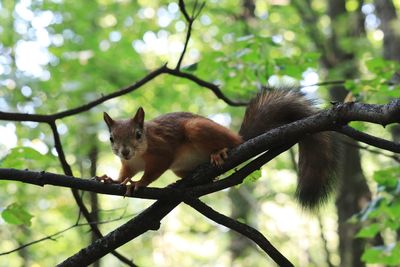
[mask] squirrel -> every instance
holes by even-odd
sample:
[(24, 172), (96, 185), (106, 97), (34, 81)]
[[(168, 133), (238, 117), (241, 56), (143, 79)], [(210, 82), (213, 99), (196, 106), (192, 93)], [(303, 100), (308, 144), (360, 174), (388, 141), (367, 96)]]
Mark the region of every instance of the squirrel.
[[(200, 164), (210, 162), (217, 166), (222, 165), (228, 156), (227, 151), (239, 145), (248, 140), (279, 126), (313, 115), (318, 111), (309, 99), (308, 101), (301, 92), (294, 90), (262, 90), (248, 104), (240, 130), (238, 134), (226, 128), (207, 118), (187, 112), (175, 112), (162, 115), (152, 120), (144, 122), (145, 112), (140, 106), (133, 118), (122, 120), (114, 120), (104, 111), (104, 120), (109, 129), (111, 146), (114, 154), (120, 158), (122, 165), (117, 182), (106, 175), (97, 178), (105, 182), (118, 183), (127, 185), (126, 195), (131, 195), (131, 186), (136, 190), (141, 187), (145, 187), (160, 177), (166, 170), (170, 169), (179, 177), (184, 178)], [(299, 141), (298, 182), (296, 196), (302, 206), (306, 208), (314, 208), (326, 200), (332, 190), (334, 165), (335, 165), (331, 133), (321, 132), (305, 137)], [(140, 171), (145, 172), (139, 181), (132, 181), (131, 178)]]

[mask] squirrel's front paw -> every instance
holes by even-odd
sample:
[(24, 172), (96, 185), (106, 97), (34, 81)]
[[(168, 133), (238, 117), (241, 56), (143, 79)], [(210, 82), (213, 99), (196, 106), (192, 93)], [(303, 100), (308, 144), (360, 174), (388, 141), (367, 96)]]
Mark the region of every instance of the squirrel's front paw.
[(228, 158), (228, 154), (227, 153), (228, 149), (226, 148), (224, 148), (216, 152), (211, 154), (210, 157), (210, 162), (214, 165), (218, 167), (221, 167), (226, 159)]
[(116, 183), (112, 178), (105, 174), (101, 176), (96, 176), (92, 178), (96, 180), (98, 180), (96, 181), (102, 182), (107, 184)]
[(133, 181), (129, 178), (127, 178), (120, 184), (126, 185), (127, 189), (124, 195), (124, 197), (128, 197), (132, 195), (132, 192), (134, 192), (138, 190), (138, 189), (142, 187), (146, 187), (147, 185), (146, 183), (141, 180), (137, 181)]

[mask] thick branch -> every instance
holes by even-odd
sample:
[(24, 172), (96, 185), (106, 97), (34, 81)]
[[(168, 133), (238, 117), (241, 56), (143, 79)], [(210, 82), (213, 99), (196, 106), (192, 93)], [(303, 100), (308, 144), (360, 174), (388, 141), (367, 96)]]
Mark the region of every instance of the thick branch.
[[(341, 104), (315, 115), (272, 130), (267, 133), (248, 141), (234, 150), (229, 159), (222, 167), (220, 171), (212, 168), (207, 168), (196, 172), (193, 176), (178, 182), (177, 185), (190, 186), (205, 184), (214, 173), (219, 174), (230, 169), (267, 149), (283, 145), (288, 142), (296, 141), (303, 136), (314, 132), (334, 129), (353, 120), (361, 120), (385, 125), (390, 123), (399, 122), (400, 106), (400, 100), (395, 100), (386, 105), (372, 105), (357, 103), (351, 103)], [(59, 266), (71, 266), (87, 264), (105, 255), (109, 249), (113, 249), (127, 242), (148, 230), (159, 228), (161, 219), (177, 206), (181, 202), (172, 200), (164, 201), (159, 200), (135, 218), (71, 257)]]
[(133, 219), (108, 234), (103, 238), (97, 240), (86, 248), (83, 249), (57, 266), (62, 266), (64, 267), (69, 266), (73, 267), (78, 266), (87, 266), (105, 255), (133, 239), (150, 230), (155, 230), (159, 229), (161, 219), (165, 216), (181, 202), (177, 201), (163, 201), (159, 200), (152, 205)]
[(235, 186), (241, 184), (245, 178), (255, 171), (259, 169), (268, 162), (291, 147), (294, 143), (289, 144), (275, 148), (269, 150), (255, 159), (239, 170), (224, 179), (218, 180), (212, 183), (207, 184), (198, 186), (192, 189), (191, 196), (196, 197), (204, 196), (204, 195), (223, 190), (227, 188)]
[[(46, 172), (39, 172), (24, 170), (20, 170), (5, 168), (0, 168), (0, 180), (10, 180), (23, 182), (40, 186), (49, 185), (59, 186), (71, 188), (77, 190), (81, 190), (94, 192), (103, 194), (124, 196), (126, 192), (126, 187), (122, 185), (101, 183), (91, 179), (82, 179), (70, 176)], [(144, 190), (141, 190), (134, 195), (138, 198), (155, 199), (167, 198), (169, 194), (177, 194), (176, 190), (170, 189), (145, 188)]]
[[(341, 129), (348, 128), (340, 125), (339, 122), (344, 123), (354, 120), (361, 120), (373, 122), (381, 124), (386, 124), (399, 121), (400, 100), (395, 100), (386, 105), (373, 105), (357, 103), (358, 104), (348, 103), (339, 105), (315, 115), (272, 130), (266, 133), (244, 143), (231, 151), (229, 159), (222, 167), (217, 169), (209, 166), (202, 169), (202, 173), (210, 179), (219, 175), (245, 161), (271, 148), (268, 154), (261, 156), (253, 162), (254, 166), (261, 164), (268, 158), (274, 156), (274, 153), (281, 153), (280, 149), (284, 150), (286, 146), (297, 142), (302, 136), (316, 132), (321, 131)], [(58, 176), (54, 174), (41, 173), (39, 177), (34, 173), (20, 171), (17, 176), (13, 175), (9, 170), (2, 169), (0, 175), (4, 178), (13, 179), (40, 185), (48, 184), (61, 185), (108, 194), (122, 195), (126, 188), (116, 185), (104, 185), (86, 180), (72, 179), (70, 177)], [(228, 184), (223, 180), (207, 186), (196, 193), (201, 194), (206, 194), (239, 183), (242, 176), (237, 175), (238, 180), (231, 179)], [(135, 193), (134, 197), (140, 197), (156, 199), (166, 196), (162, 191), (155, 189), (146, 189)], [(370, 141), (369, 144), (389, 150), (398, 153), (399, 145), (395, 143), (381, 139), (376, 139), (373, 144)], [(172, 193), (174, 189), (169, 189), (168, 195)]]
[[(149, 199), (168, 199), (181, 200), (187, 197), (197, 197), (216, 192), (235, 185), (242, 183), (245, 178), (253, 172), (281, 153), (288, 149), (291, 145), (270, 150), (226, 178), (215, 182), (196, 186), (183, 190), (170, 186), (163, 189), (147, 187), (137, 191), (129, 197)], [(125, 196), (126, 190), (126, 186), (118, 184), (109, 184), (101, 183), (93, 179), (83, 179), (70, 176), (46, 172), (38, 172), (26, 170), (21, 170), (6, 168), (0, 168), (0, 180), (10, 180), (23, 182), (40, 186), (49, 185), (59, 186), (104, 194)], [(212, 174), (213, 177), (218, 174)]]

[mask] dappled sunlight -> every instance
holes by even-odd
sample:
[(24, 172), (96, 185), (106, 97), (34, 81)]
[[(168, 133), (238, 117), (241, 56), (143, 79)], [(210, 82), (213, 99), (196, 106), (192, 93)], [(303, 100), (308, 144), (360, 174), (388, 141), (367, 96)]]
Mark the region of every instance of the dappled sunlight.
[[(394, 109), (399, 98), (397, 39), (400, 1), (381, 1), (380, 5), (390, 5), (386, 10), (374, 2), (349, 0), (338, 6), (333, 0), (303, 2), (283, 0), (225, 1), (147, 1), (143, 0), (51, 1), (0, 1), (0, 168), (21, 171), (16, 177), (9, 173), (0, 182), (0, 226), (0, 255), (0, 266), (54, 266), (71, 257), (79, 257), (78, 251), (87, 248), (101, 249), (101, 266), (118, 266), (131, 261), (140, 266), (215, 266), (252, 267), (271, 266), (278, 262), (264, 244), (269, 242), (276, 248), (278, 256), (296, 266), (354, 266), (366, 263), (378, 265), (397, 266), (400, 262), (392, 256), (400, 252), (396, 234), (400, 212), (397, 197), (399, 185), (398, 144), (389, 140), (398, 140), (398, 128), (386, 124), (396, 122)], [(205, 204), (202, 210), (191, 202), (200, 196), (197, 186), (182, 186), (176, 191), (161, 189), (179, 180), (173, 171), (160, 168), (159, 179), (148, 186), (159, 189), (137, 191), (144, 199), (92, 193), (86, 190), (103, 190), (102, 185), (81, 179), (105, 174), (116, 180), (120, 173), (121, 161), (110, 149), (116, 137), (109, 133), (110, 124), (103, 121), (103, 111), (113, 118), (133, 118), (139, 107), (144, 109), (144, 120), (148, 121), (166, 113), (184, 111), (201, 115), (238, 133), (244, 113), (244, 107), (253, 96), (272, 87), (298, 89), (306, 97), (299, 107), (295, 96), (283, 108), (279, 97), (268, 103), (278, 107), (249, 120), (260, 121), (280, 121), (266, 130), (303, 118), (305, 122), (297, 122), (243, 145), (247, 158), (223, 170), (228, 172), (215, 178), (221, 166), (205, 169), (217, 183), (206, 185), (204, 190), (242, 176), (240, 172), (254, 162), (258, 152), (275, 158), (252, 166), (247, 178), (200, 198)], [(163, 129), (161, 123), (150, 141), (157, 145), (145, 147), (165, 156), (152, 163), (155, 169), (182, 153), (181, 161), (209, 162), (215, 155), (212, 149), (204, 156), (202, 151), (221, 136), (211, 130), (204, 133), (203, 143), (186, 149), (176, 146), (191, 139), (180, 131), (181, 123)], [(321, 177), (304, 184), (311, 192), (300, 205), (296, 198), (303, 199), (296, 189), (299, 182), (297, 172), (306, 165), (308, 171), (325, 170), (334, 157), (341, 165), (336, 174), (340, 181), (337, 191), (324, 204), (325, 191), (314, 209), (306, 205), (321, 193), (314, 189), (327, 183)], [(248, 243), (243, 235), (237, 239), (212, 210), (256, 229), (263, 235)], [(300, 141), (309, 144), (312, 163), (299, 160), (299, 148), (295, 146), (279, 156), (274, 153), (287, 143)], [(151, 130), (135, 120), (125, 134), (138, 145)], [(312, 139), (320, 129), (338, 131), (331, 137), (337, 142), (324, 146)], [(135, 216), (140, 225), (131, 232), (118, 231)], [(109, 245), (133, 233), (138, 233), (131, 241), (116, 245), (117, 258)], [(144, 156), (126, 168), (145, 168), (150, 160)], [(321, 108), (331, 108), (328, 113), (316, 113), (306, 100)], [(235, 225), (249, 238), (257, 231)], [(95, 244), (96, 231), (108, 236)], [(339, 92), (346, 96), (346, 102), (333, 98)], [(137, 182), (144, 175), (142, 170), (131, 179)], [(228, 163), (237, 156), (234, 151), (224, 160)], [(170, 202), (177, 199), (181, 203), (175, 209)], [(80, 188), (72, 196), (69, 187)], [(92, 215), (97, 224), (87, 223)], [(71, 229), (56, 235), (51, 235), (69, 227)], [(50, 177), (53, 173), (77, 177), (56, 176)], [(368, 207), (360, 212), (360, 203)], [(158, 210), (151, 209), (155, 202)]]

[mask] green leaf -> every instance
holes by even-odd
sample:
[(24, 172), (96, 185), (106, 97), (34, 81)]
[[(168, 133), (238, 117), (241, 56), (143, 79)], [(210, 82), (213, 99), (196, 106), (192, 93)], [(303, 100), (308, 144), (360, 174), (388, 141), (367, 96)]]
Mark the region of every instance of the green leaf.
[(253, 183), (255, 182), (262, 177), (261, 170), (257, 170), (255, 171), (249, 175), (244, 179), (244, 183)]
[(395, 231), (399, 227), (400, 217), (400, 200), (397, 199), (389, 204), (385, 211), (386, 211), (387, 214), (389, 218), (395, 222), (395, 224), (392, 224), (392, 228), (393, 226)]
[(198, 63), (193, 63), (195, 64), (192, 64), (182, 67), (182, 70), (185, 71), (192, 72), (196, 71), (198, 67)]
[(358, 87), (359, 83), (353, 80), (346, 80), (344, 85), (347, 90), (354, 92), (356, 92), (356, 90)]
[(45, 155), (43, 155), (35, 149), (28, 147), (16, 147), (11, 149), (9, 153), (0, 162), (0, 167), (10, 167), (19, 169), (34, 168), (38, 168), (39, 164), (34, 164), (38, 162), (47, 162), (49, 158)]
[(356, 237), (361, 238), (371, 238), (375, 236), (376, 234), (380, 232), (380, 228), (378, 224), (376, 223), (375, 223), (362, 228), (356, 235)]
[(363, 262), (372, 263), (378, 263), (387, 265), (392, 266), (398, 266), (400, 263), (400, 244), (391, 244), (393, 245), (383, 246), (379, 246), (366, 249), (361, 258)]
[(367, 126), (366, 123), (358, 121), (352, 121), (354, 122), (350, 122), (349, 125), (354, 128), (358, 130), (359, 131), (365, 131), (367, 130)]
[(400, 168), (396, 167), (392, 168), (390, 168), (383, 170), (376, 171), (373, 176), (373, 179), (381, 186), (392, 189), (397, 187), (398, 182), (398, 178), (400, 175)]
[(253, 35), (247, 35), (239, 37), (235, 40), (238, 42), (248, 42), (254, 40), (255, 36)]
[(31, 224), (31, 219), (33, 216), (26, 211), (22, 206), (16, 203), (13, 203), (6, 207), (6, 208), (2, 213), (2, 217), (4, 221), (10, 224), (19, 225), (23, 225), (30, 226)]
[(370, 70), (371, 72), (375, 72), (375, 71), (383, 68), (387, 66), (387, 62), (384, 59), (380, 58), (374, 58), (367, 61), (366, 60), (366, 65), (369, 71)]
[(306, 62), (309, 62), (314, 63), (318, 61), (321, 56), (321, 53), (317, 52), (307, 52), (306, 54), (305, 52), (304, 58)]

